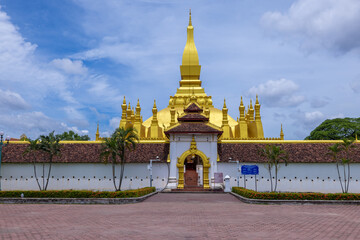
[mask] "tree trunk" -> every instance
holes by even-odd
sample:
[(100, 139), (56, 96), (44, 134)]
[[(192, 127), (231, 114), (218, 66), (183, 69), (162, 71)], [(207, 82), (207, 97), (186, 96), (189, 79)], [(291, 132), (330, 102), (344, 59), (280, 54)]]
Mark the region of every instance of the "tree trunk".
[(338, 160), (336, 164), (339, 180), (341, 186), (342, 192), (343, 194), (344, 192), (344, 190), (341, 178), (341, 176), (339, 168), (339, 164)]
[(36, 181), (40, 191), (41, 191), (41, 187), (37, 176), (36, 167), (36, 157), (35, 153), (33, 153), (33, 157), (34, 161), (33, 159), (34, 174)]
[(115, 171), (115, 164), (116, 158), (114, 159), (112, 159), (112, 167), (113, 181), (114, 186), (115, 190), (116, 192), (117, 190), (117, 188), (115, 178), (116, 178)]
[(346, 172), (346, 168), (345, 164), (343, 164), (344, 174), (344, 181), (345, 193), (347, 193), (347, 179)]
[(277, 187), (277, 182), (278, 168), (277, 163), (275, 166), (275, 185), (274, 183), (275, 187), (274, 185), (274, 190), (276, 193)]
[(124, 170), (125, 158), (125, 149), (124, 147), (124, 151), (121, 156), (121, 168), (120, 172), (119, 187), (119, 191), (120, 191), (122, 183)]
[[(350, 162), (347, 163), (349, 164), (347, 164), (348, 166), (348, 176), (347, 189), (347, 193), (349, 190), (350, 176)], [(350, 160), (348, 158), (348, 162)]]
[(271, 188), (271, 192), (273, 192), (273, 185), (272, 178), (272, 174), (271, 170), (272, 170), (271, 166), (269, 163), (268, 167), (270, 178)]
[(52, 160), (53, 156), (51, 154), (50, 158), (49, 167), (47, 178), (45, 189), (46, 191), (48, 186), (51, 170), (52, 166)]
[(42, 168), (43, 172), (42, 177), (43, 178), (42, 181), (43, 182), (42, 185), (42, 191), (46, 189), (44, 189), (45, 185), (45, 163), (43, 162)]

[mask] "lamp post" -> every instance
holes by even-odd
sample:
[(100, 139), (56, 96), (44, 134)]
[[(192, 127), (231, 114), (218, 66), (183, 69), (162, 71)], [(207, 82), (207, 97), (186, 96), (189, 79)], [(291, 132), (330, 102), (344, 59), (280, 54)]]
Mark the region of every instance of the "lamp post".
[[(2, 150), (3, 144), (4, 146), (3, 140), (4, 132), (2, 131), (0, 131), (0, 192), (1, 190), (1, 182), (2, 178), (1, 171), (1, 164)], [(8, 142), (5, 145), (5, 146), (9, 144), (10, 137), (8, 135), (5, 140)]]
[(240, 173), (239, 175), (240, 169), (240, 165), (239, 160), (233, 161), (231, 157), (229, 157), (229, 162), (231, 162), (235, 163), (236, 161), (237, 165), (237, 187), (241, 186), (239, 185), (240, 177)]
[(156, 159), (150, 159), (150, 164), (148, 165), (148, 169), (150, 172), (150, 187), (152, 187), (152, 180), (153, 182), (152, 175), (152, 162), (160, 161), (159, 156), (156, 156)]

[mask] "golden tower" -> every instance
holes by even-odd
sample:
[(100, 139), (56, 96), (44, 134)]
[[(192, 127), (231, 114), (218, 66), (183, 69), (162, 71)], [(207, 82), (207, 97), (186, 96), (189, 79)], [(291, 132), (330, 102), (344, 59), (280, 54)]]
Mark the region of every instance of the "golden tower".
[(125, 97), (122, 106), (122, 118), (120, 122), (120, 126), (126, 126), (133, 125), (142, 139), (165, 139), (164, 131), (178, 124), (178, 120), (176, 116), (182, 116), (184, 112), (185, 107), (191, 103), (197, 103), (203, 110), (204, 115), (209, 118), (209, 124), (213, 124), (224, 132), (220, 139), (265, 139), (264, 136), (260, 112), (260, 104), (257, 95), (254, 106), (251, 99), (247, 109), (245, 108), (242, 96), (239, 108), (240, 117), (235, 121), (232, 117), (228, 115), (228, 110), (225, 101), (222, 109), (218, 109), (214, 107), (211, 97), (206, 94), (200, 79), (201, 66), (199, 63), (199, 58), (194, 39), (194, 26), (192, 25), (191, 10), (189, 16), (189, 23), (187, 27), (187, 38), (182, 57), (182, 63), (180, 67), (181, 80), (179, 82), (179, 86), (174, 96), (170, 96), (169, 104), (167, 108), (158, 111), (155, 100), (154, 104), (152, 117), (143, 122), (140, 113), (140, 109), (139, 100), (135, 111), (131, 109), (130, 104), (126, 105)]

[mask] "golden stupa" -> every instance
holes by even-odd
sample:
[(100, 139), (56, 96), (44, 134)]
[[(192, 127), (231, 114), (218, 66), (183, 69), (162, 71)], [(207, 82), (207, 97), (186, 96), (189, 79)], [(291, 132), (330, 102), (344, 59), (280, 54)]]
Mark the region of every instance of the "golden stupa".
[[(203, 110), (204, 114), (208, 117), (210, 123), (222, 129), (223, 133), (221, 139), (265, 139), (264, 136), (260, 113), (260, 106), (257, 95), (254, 107), (251, 100), (246, 110), (241, 96), (239, 111), (239, 117), (235, 120), (227, 114), (228, 111), (225, 100), (221, 110), (214, 107), (211, 96), (207, 96), (204, 89), (201, 85), (200, 75), (201, 67), (197, 51), (194, 40), (194, 28), (192, 24), (190, 11), (189, 20), (189, 24), (187, 28), (187, 39), (182, 58), (182, 64), (180, 68), (181, 75), (180, 86), (177, 90), (175, 95), (170, 97), (169, 104), (167, 108), (158, 111), (155, 102), (152, 110), (153, 116), (143, 122), (140, 112), (141, 110), (139, 100), (135, 109), (131, 109), (130, 102), (127, 106), (125, 98), (122, 107), (122, 116), (119, 127), (125, 127), (131, 125), (137, 130), (141, 139), (166, 139), (164, 131), (177, 123), (177, 117), (182, 115), (186, 106), (192, 101), (197, 103)], [(271, 139), (279, 139), (284, 137)]]

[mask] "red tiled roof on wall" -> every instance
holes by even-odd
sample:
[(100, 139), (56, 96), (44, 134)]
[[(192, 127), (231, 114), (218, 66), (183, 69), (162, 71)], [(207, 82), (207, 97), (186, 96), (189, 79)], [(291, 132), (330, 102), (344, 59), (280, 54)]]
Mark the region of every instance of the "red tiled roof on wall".
[[(327, 155), (328, 147), (334, 144), (329, 143), (282, 143), (275, 145), (280, 145), (288, 152), (289, 156), (288, 163), (329, 163), (334, 161)], [(53, 163), (103, 163), (100, 157), (101, 144), (95, 143), (84, 144), (80, 143), (62, 144), (61, 157), (54, 158)], [(222, 143), (218, 145), (218, 153), (220, 158), (220, 162), (228, 162), (229, 157), (240, 162), (244, 162), (261, 163), (266, 161), (258, 156), (258, 149), (264, 148), (266, 144), (256, 143)], [(148, 163), (150, 159), (155, 159), (158, 155), (162, 163), (166, 162), (169, 151), (169, 143), (142, 143), (137, 145), (137, 150), (127, 153), (127, 162), (136, 163)], [(31, 155), (22, 156), (27, 144), (10, 144), (3, 147), (2, 163), (32, 163)], [(356, 144), (356, 148), (352, 149), (351, 157), (353, 162), (360, 163), (360, 144)], [(37, 154), (38, 162), (47, 161), (46, 155), (42, 154)]]
[[(288, 163), (329, 163), (334, 162), (332, 158), (327, 154), (329, 152), (328, 147), (334, 144), (329, 143), (295, 143), (297, 144), (289, 143), (283, 143), (279, 144), (274, 145), (282, 146), (284, 150), (288, 152)], [(266, 162), (265, 159), (259, 157), (258, 151), (260, 148), (264, 148), (268, 144), (246, 143), (223, 143), (218, 145), (218, 152), (221, 162), (228, 162), (230, 157), (234, 160), (238, 160), (241, 162), (250, 162), (257, 163)], [(352, 149), (351, 152), (352, 162), (360, 163), (360, 144), (356, 144), (356, 148)]]
[[(77, 143), (72, 144), (62, 144), (61, 157), (55, 157), (53, 160), (54, 163), (101, 163), (105, 162), (100, 158), (101, 144), (93, 143), (85, 144)], [(149, 144), (143, 144), (139, 143), (135, 150), (128, 153), (126, 158), (127, 162), (138, 163), (147, 163), (151, 159), (155, 159), (158, 155), (162, 163), (163, 162), (166, 162), (169, 151), (169, 144), (162, 143), (158, 144), (153, 143)], [(30, 163), (33, 161), (32, 154), (28, 154), (23, 157), (23, 153), (27, 146), (27, 144), (9, 144), (3, 148), (2, 163)], [(38, 162), (48, 161), (46, 155), (42, 153), (37, 153)]]

